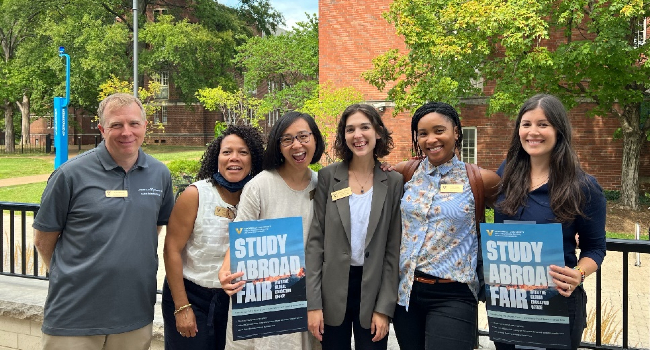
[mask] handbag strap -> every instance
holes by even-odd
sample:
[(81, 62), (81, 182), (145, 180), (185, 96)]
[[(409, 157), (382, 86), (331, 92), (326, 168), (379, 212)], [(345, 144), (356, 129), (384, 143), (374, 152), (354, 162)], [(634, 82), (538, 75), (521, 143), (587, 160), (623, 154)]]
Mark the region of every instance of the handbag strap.
[(465, 163), (465, 165), (471, 188), (474, 196), (475, 204), (475, 216), (476, 222), (477, 232), (480, 232), (479, 227), (479, 223), (485, 222), (485, 215), (484, 192), (484, 186), (480, 169), (476, 164)]
[(402, 169), (402, 174), (404, 179), (404, 183), (408, 182), (412, 177), (415, 171), (419, 165), (422, 160), (421, 158), (415, 158), (417, 159), (412, 159), (408, 160), (403, 170)]

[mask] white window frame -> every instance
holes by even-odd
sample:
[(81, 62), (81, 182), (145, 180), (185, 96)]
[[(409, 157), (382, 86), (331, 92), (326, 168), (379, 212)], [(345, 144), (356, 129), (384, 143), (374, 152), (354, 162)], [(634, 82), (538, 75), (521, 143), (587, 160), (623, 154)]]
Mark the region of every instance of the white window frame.
[(647, 39), (647, 26), (648, 18), (643, 18), (641, 23), (637, 23), (637, 30), (635, 34), (634, 35), (634, 47), (637, 48), (645, 44), (645, 43)]
[(268, 113), (267, 120), (267, 126), (272, 127), (277, 121), (280, 117), (280, 111), (279, 109), (275, 109)]
[[(462, 161), (470, 163), (477, 164), (477, 127), (463, 127), (462, 129), (463, 135), (463, 139), (460, 153)], [(467, 149), (468, 153), (469, 153), (467, 157), (463, 156), (465, 155)], [(470, 140), (469, 134), (472, 135)], [(464, 158), (469, 158), (467, 160)]]
[(160, 106), (158, 110), (154, 113), (154, 124), (162, 123), (163, 125), (167, 125), (168, 120), (167, 107), (165, 106)]
[(155, 96), (155, 98), (160, 99), (168, 99), (169, 97), (169, 71), (161, 71), (156, 74), (158, 75), (153, 77), (153, 81), (160, 83), (160, 90)]

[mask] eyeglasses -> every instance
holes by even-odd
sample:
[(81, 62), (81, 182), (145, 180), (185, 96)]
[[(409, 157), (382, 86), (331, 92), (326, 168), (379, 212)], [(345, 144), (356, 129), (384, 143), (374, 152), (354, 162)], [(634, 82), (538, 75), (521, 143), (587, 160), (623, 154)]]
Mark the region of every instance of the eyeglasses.
[(299, 143), (304, 144), (310, 142), (312, 133), (310, 132), (301, 132), (296, 135), (297, 136), (285, 135), (281, 136), (279, 140), (280, 144), (284, 147), (288, 147), (292, 145), (294, 143), (294, 139), (299, 141)]

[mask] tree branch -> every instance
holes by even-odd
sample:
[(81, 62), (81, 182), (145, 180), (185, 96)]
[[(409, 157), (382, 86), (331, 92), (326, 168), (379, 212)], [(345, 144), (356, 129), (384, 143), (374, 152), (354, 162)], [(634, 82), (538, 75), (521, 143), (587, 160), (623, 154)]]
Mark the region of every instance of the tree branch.
[(133, 32), (133, 28), (132, 24), (129, 24), (125, 17), (111, 9), (108, 5), (102, 2), (101, 5), (103, 8), (111, 14), (113, 14), (115, 17), (120, 19), (122, 23), (124, 23), (131, 32)]

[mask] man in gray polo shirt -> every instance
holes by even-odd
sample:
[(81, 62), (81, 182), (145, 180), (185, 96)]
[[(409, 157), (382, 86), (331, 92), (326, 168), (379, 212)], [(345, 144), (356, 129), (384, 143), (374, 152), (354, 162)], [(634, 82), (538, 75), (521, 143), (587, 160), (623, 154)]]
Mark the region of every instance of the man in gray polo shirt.
[(162, 225), (166, 225), (173, 206), (173, 197), (170, 174), (166, 166), (140, 150), (146, 130), (146, 120), (142, 102), (128, 94), (114, 94), (103, 100), (98, 108), (99, 128), (104, 139), (98, 147), (68, 161), (52, 173), (42, 196), (40, 209), (34, 220), (34, 244), (50, 271), (50, 281), (42, 328), (44, 349), (148, 349), (150, 345), (156, 295), (157, 250), (158, 234)]

